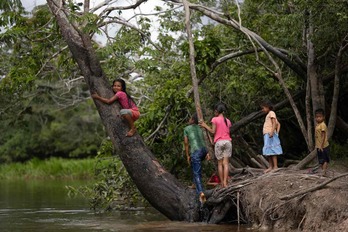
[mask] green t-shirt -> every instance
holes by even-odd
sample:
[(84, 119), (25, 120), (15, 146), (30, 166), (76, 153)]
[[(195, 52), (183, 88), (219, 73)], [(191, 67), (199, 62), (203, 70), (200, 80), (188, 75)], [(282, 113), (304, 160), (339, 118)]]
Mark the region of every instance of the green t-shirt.
[(188, 138), (190, 147), (190, 152), (191, 154), (195, 151), (201, 148), (205, 147), (205, 143), (203, 134), (202, 130), (199, 125), (193, 124), (184, 128), (184, 136)]

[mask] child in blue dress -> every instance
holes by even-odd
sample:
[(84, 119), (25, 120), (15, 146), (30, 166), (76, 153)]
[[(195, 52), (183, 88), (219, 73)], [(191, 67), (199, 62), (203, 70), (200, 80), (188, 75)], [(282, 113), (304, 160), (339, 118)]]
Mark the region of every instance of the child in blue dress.
[(267, 157), (268, 159), (269, 164), (269, 168), (264, 171), (264, 173), (267, 173), (273, 170), (279, 169), (278, 168), (278, 163), (277, 156), (283, 154), (283, 153), (279, 137), (280, 124), (277, 119), (275, 112), (273, 110), (273, 106), (271, 102), (270, 101), (266, 101), (261, 104), (262, 111), (266, 113), (267, 114), (265, 120), (263, 127), (264, 146), (263, 147), (263, 155)]

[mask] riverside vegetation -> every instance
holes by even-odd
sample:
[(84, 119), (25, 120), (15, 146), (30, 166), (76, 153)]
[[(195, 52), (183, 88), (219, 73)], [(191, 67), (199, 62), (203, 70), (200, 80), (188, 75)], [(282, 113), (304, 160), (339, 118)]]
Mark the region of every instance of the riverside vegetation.
[[(135, 25), (121, 17), (110, 18), (111, 12), (123, 16), (123, 7), (109, 8), (98, 15), (94, 9), (83, 8), (78, 4), (63, 4), (61, 0), (47, 0), (48, 5), (39, 6), (30, 14), (26, 14), (17, 0), (1, 2), (1, 26), (7, 28), (1, 33), (0, 132), (0, 162), (25, 162), (34, 158), (45, 159), (50, 157), (83, 158), (96, 156), (103, 139), (108, 135), (117, 155), (137, 187), (151, 204), (171, 220), (200, 221), (199, 207), (184, 180), (190, 180), (183, 157), (181, 130), (193, 110), (191, 71), (189, 57), (194, 58), (203, 112), (207, 120), (213, 115), (209, 110), (214, 103), (223, 99), (228, 107), (226, 116), (231, 119), (234, 152), (230, 163), (236, 168), (259, 168), (265, 165), (259, 155), (262, 142), (260, 131), (263, 116), (258, 103), (266, 97), (275, 103), (278, 118), (282, 125), (280, 136), (285, 153), (279, 164), (284, 167), (294, 164), (301, 169), (306, 168), (314, 153), (307, 156), (313, 149), (313, 112), (317, 107), (326, 108), (333, 160), (347, 158), (348, 121), (347, 94), (347, 38), (348, 8), (346, 2), (329, 0), (307, 1), (218, 1), (203, 0), (191, 1), (161, 1), (166, 7), (156, 6), (152, 13), (158, 17), (158, 37), (156, 41), (151, 41), (152, 21), (145, 15), (133, 15), (137, 20)], [(117, 77), (125, 78), (132, 86), (131, 90), (143, 114), (137, 125), (139, 135), (129, 140), (119, 136), (127, 128), (116, 116), (119, 109), (117, 105), (106, 106), (96, 103), (100, 119), (90, 98), (90, 92), (96, 90), (111, 96), (110, 82)], [(300, 217), (288, 217), (291, 228), (310, 229), (311, 211), (306, 214), (300, 206), (296, 214)], [(106, 165), (100, 173), (111, 180), (102, 181), (97, 190), (102, 190), (99, 199), (114, 185), (116, 169)], [(271, 227), (283, 218), (269, 214), (268, 220), (257, 219), (266, 214), (258, 212), (249, 214), (248, 223), (255, 222), (264, 223)], [(229, 199), (218, 201), (209, 207), (209, 213), (224, 206)], [(185, 19), (192, 28), (192, 44), (187, 42)], [(106, 35), (107, 41), (103, 46), (93, 37), (98, 33)], [(105, 26), (115, 23), (119, 30), (111, 35)], [(265, 184), (266, 175), (251, 184), (257, 189), (258, 184)], [(191, 18), (185, 18), (183, 6), (190, 9)], [(224, 218), (217, 215), (208, 219), (217, 223)], [(139, 0), (132, 8), (142, 7), (147, 1)], [(344, 209), (338, 218), (340, 223), (345, 222)], [(188, 51), (194, 44), (194, 53)], [(262, 204), (269, 197), (262, 197)]]

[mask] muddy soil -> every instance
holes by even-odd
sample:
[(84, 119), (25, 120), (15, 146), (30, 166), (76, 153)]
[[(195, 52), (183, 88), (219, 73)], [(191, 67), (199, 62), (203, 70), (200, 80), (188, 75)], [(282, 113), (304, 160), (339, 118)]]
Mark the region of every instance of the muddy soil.
[[(347, 173), (347, 168), (342, 167), (330, 168), (327, 176), (323, 176), (320, 170), (316, 173), (309, 173), (308, 170), (302, 171), (296, 171), (289, 169), (281, 169), (273, 173), (259, 174), (255, 177), (251, 179), (252, 183), (244, 187), (239, 192), (243, 195), (240, 199), (244, 213), (255, 229), (261, 230), (286, 231), (320, 231), (331, 232), (348, 231), (348, 176), (341, 177), (324, 186), (317, 190), (305, 192), (314, 187), (318, 186), (333, 178), (341, 175)], [(303, 193), (298, 196), (291, 198), (294, 193)], [(290, 198), (284, 198), (286, 196)]]

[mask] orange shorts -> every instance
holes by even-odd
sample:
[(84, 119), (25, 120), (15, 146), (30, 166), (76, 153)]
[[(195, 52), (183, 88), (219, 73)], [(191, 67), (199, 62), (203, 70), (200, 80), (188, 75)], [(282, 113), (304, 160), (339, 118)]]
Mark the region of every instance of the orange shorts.
[(131, 110), (132, 112), (132, 117), (135, 122), (137, 119), (139, 119), (140, 115), (140, 112), (137, 110)]

